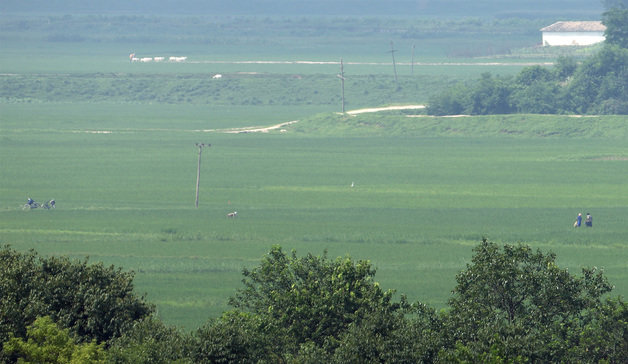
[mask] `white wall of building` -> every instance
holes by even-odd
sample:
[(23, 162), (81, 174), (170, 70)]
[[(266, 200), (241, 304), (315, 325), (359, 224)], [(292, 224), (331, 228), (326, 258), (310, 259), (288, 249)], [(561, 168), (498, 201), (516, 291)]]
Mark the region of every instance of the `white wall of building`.
[(548, 46), (571, 46), (575, 45), (578, 46), (590, 45), (605, 41), (604, 32), (543, 32), (543, 45)]

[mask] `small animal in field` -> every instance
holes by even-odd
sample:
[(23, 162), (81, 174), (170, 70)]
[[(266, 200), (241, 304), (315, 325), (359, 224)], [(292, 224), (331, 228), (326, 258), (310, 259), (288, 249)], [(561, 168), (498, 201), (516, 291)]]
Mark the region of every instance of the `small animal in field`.
[(233, 218), (237, 217), (237, 211), (233, 211), (235, 212), (228, 213), (226, 216), (229, 218)]

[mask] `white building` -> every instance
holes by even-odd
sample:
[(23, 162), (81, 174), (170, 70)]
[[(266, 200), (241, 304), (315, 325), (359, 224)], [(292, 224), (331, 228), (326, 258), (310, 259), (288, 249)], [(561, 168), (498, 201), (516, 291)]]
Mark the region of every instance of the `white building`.
[(590, 45), (601, 42), (605, 40), (604, 32), (606, 28), (601, 21), (560, 21), (541, 29), (543, 46), (579, 46)]

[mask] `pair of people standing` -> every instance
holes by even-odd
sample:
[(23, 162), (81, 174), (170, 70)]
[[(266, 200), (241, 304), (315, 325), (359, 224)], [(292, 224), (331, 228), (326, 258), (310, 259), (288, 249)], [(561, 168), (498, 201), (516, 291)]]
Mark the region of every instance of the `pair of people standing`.
[[(588, 227), (592, 227), (592, 217), (590, 213), (587, 213), (585, 219), (585, 225)], [(574, 227), (580, 227), (582, 222), (582, 213), (579, 213), (577, 217), (577, 219), (574, 224)]]

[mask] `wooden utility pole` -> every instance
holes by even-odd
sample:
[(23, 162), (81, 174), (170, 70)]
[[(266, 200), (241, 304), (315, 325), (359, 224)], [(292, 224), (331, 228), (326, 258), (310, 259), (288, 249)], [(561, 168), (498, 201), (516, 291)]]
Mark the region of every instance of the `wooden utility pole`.
[(396, 65), (395, 61), (394, 52), (396, 51), (394, 48), (394, 44), (391, 40), (391, 51), (390, 51), (392, 56), (393, 68), (394, 70), (395, 82), (397, 82), (397, 76)]
[(345, 80), (343, 66), (343, 60), (341, 57), (340, 64), (340, 74), (336, 75), (341, 79), (341, 86), (342, 106), (342, 112), (344, 115), (345, 111), (345, 101), (344, 82)]
[(197, 171), (196, 190), (196, 199), (195, 204), (196, 208), (198, 208), (199, 200), (199, 195), (200, 175), (201, 161), (202, 149), (205, 147), (210, 147), (211, 145), (212, 144), (199, 143), (195, 143), (195, 146), (199, 148), (198, 157)]

